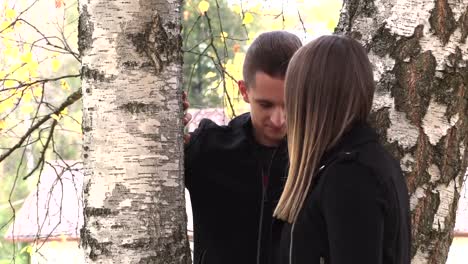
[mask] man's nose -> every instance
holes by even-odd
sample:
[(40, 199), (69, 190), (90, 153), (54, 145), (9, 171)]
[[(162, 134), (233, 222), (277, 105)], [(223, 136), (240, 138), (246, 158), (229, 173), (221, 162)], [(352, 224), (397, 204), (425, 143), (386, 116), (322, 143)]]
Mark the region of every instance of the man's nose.
[(285, 116), (284, 109), (280, 108), (276, 108), (273, 112), (271, 116), (271, 120), (272, 124), (276, 127), (280, 127), (284, 126), (285, 122)]

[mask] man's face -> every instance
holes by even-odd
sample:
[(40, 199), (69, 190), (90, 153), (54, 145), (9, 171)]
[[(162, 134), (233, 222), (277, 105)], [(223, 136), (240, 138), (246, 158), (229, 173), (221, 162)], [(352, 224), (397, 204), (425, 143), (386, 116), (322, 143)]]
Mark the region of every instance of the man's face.
[(255, 83), (250, 85), (252, 87), (246, 87), (243, 81), (239, 81), (239, 87), (245, 101), (251, 105), (251, 118), (254, 130), (254, 134), (256, 139), (260, 144), (268, 146), (275, 146), (286, 136), (286, 128), (284, 106), (284, 79), (276, 79), (262, 72), (257, 72), (255, 78)]

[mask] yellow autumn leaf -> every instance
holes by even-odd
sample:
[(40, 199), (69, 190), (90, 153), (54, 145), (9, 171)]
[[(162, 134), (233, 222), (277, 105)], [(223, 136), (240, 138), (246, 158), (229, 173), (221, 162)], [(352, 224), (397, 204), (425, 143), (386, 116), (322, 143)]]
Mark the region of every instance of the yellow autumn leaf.
[(240, 6), (238, 5), (233, 5), (231, 9), (232, 9), (233, 12), (237, 14), (241, 14), (242, 10)]
[(4, 83), (4, 88), (6, 89), (13, 88), (17, 86), (18, 86), (18, 82), (14, 81), (16, 80), (7, 79), (9, 80), (5, 80)]
[(38, 98), (42, 96), (43, 90), (41, 86), (42, 85), (37, 85), (31, 88), (33, 96), (37, 97)]
[(28, 67), (18, 67), (16, 71), (14, 71), (12, 76), (10, 77), (17, 80), (25, 81), (30, 79), (30, 73), (29, 69), (26, 68)]
[(214, 72), (211, 71), (209, 72), (205, 75), (206, 80), (207, 79), (212, 78), (217, 76), (218, 75)]
[(21, 61), (25, 63), (29, 63), (33, 62), (33, 54), (30, 52), (28, 52), (24, 54), (21, 57)]
[(5, 120), (0, 120), (0, 131), (6, 128), (6, 124)]
[(336, 27), (338, 23), (338, 20), (333, 20), (331, 19), (327, 22), (326, 27), (327, 29), (332, 32)]
[(0, 113), (1, 113), (5, 112), (9, 110), (15, 106), (15, 101), (16, 101), (13, 97), (9, 97), (11, 98), (5, 100), (0, 103)]
[(15, 18), (16, 18), (17, 13), (16, 12), (14, 9), (7, 9), (5, 12), (5, 16), (6, 18), (11, 20)]
[(38, 62), (36, 61), (31, 60), (27, 65), (25, 68), (29, 71), (29, 75), (32, 76), (30, 77), (37, 76), (37, 73), (39, 66)]
[(26, 102), (30, 102), (32, 100), (33, 96), (32, 91), (30, 90), (28, 90), (24, 92), (22, 97), (22, 101)]
[(220, 35), (221, 40), (223, 43), (228, 36), (228, 33), (224, 32), (221, 32)]
[(64, 108), (60, 113), (61, 116), (69, 114), (68, 113), (68, 108)]
[(69, 85), (67, 81), (63, 80), (62, 80), (60, 84), (62, 89), (66, 91), (70, 91), (71, 90)]
[(57, 121), (58, 121), (64, 116), (68, 114), (68, 108), (64, 108), (58, 115), (56, 114), (51, 114), (51, 117)]
[(35, 107), (34, 107), (30, 104), (25, 105), (20, 107), (20, 112), (24, 114), (29, 114), (35, 111)]
[(2, 31), (2, 34), (5, 34), (13, 31), (13, 27), (9, 27), (11, 23), (6, 21), (4, 21), (0, 23), (0, 31)]
[(51, 117), (57, 121), (59, 121), (60, 120), (60, 116), (56, 115), (57, 114), (52, 114)]
[(26, 249), (26, 252), (31, 255), (33, 250), (32, 246), (28, 245)]
[(51, 67), (53, 72), (57, 72), (60, 68), (61, 64), (60, 60), (59, 60), (55, 58), (53, 59), (52, 59), (51, 63)]
[(198, 6), (199, 11), (203, 14), (203, 13), (207, 12), (208, 8), (209, 10), (210, 4), (208, 2), (203, 0), (203, 1), (200, 2)]
[(242, 23), (245, 24), (249, 24), (253, 22), (254, 18), (252, 14), (250, 13), (245, 13)]

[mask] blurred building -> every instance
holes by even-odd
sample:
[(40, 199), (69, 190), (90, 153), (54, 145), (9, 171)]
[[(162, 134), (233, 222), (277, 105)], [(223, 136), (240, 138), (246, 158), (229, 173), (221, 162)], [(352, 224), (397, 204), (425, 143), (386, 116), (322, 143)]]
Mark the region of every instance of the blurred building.
[(35, 191), (31, 192), (24, 202), (21, 208), (16, 214), (14, 221), (10, 226), (5, 235), (5, 239), (14, 242), (22, 242), (31, 243), (31, 264), (61, 264), (65, 263), (74, 264), (80, 264), (84, 263), (84, 252), (79, 248), (80, 230), (83, 225), (83, 199), (82, 195), (83, 183), (83, 175), (81, 171), (81, 163), (71, 161), (61, 162), (55, 161), (45, 165)]

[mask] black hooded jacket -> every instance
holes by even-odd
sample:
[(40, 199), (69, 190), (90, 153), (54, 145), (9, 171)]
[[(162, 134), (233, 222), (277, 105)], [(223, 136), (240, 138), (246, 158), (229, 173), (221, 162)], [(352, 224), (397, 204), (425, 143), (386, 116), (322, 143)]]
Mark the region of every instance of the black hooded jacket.
[(286, 143), (282, 142), (277, 148), (270, 148), (260, 145), (254, 140), (251, 120), (249, 114), (244, 114), (234, 119), (226, 126), (219, 126), (207, 119), (202, 120), (198, 128), (191, 134), (191, 138), (185, 149), (185, 184), (190, 193), (193, 213), (194, 233), (194, 264), (267, 264), (272, 262), (272, 241), (280, 239), (280, 228), (279, 221), (273, 220), (272, 214), (281, 194), (287, 174), (286, 168), (288, 160)]
[(282, 234), (282, 239), (277, 241), (275, 263), (290, 264), (410, 264), (410, 228), (408, 191), (399, 164), (384, 149), (377, 141), (377, 136), (367, 124), (356, 124), (340, 141), (336, 146), (325, 154), (321, 161), (321, 169), (313, 180), (312, 185), (304, 204), (294, 224), (285, 224)]

